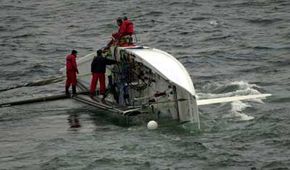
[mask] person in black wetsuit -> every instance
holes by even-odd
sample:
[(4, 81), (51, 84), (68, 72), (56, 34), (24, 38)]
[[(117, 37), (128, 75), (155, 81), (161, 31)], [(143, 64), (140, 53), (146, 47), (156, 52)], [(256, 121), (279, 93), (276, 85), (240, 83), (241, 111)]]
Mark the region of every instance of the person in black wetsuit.
[(103, 100), (105, 96), (106, 87), (105, 83), (105, 79), (106, 65), (110, 65), (118, 63), (117, 62), (117, 61), (105, 58), (102, 54), (102, 50), (98, 50), (97, 52), (97, 56), (95, 56), (91, 64), (91, 69), (92, 75), (90, 87), (90, 97), (95, 96), (95, 91), (97, 84), (98, 79), (100, 83), (100, 94), (103, 95)]

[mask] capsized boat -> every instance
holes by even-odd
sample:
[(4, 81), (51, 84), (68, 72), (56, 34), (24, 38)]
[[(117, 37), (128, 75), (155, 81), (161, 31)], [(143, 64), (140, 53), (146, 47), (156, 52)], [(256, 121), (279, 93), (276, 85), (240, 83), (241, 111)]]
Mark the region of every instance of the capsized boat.
[[(163, 51), (157, 49), (141, 46), (132, 46), (128, 47), (112, 47), (110, 52), (106, 54), (106, 57), (116, 60), (118, 64), (111, 66), (107, 66), (106, 75), (106, 84), (108, 91), (108, 95), (106, 98), (106, 104), (99, 102), (96, 103), (96, 107), (101, 107), (111, 111), (116, 111), (123, 110), (122, 114), (126, 113), (127, 114), (132, 112), (133, 110), (136, 115), (136, 111), (144, 112), (149, 110), (150, 114), (158, 114), (159, 117), (168, 115), (174, 119), (181, 121), (189, 121), (199, 123), (199, 117), (197, 109), (196, 94), (191, 78), (184, 66), (173, 56)], [(91, 73), (90, 71), (91, 63), (96, 53), (91, 53), (77, 60), (79, 72), (78, 81), (78, 87), (83, 91), (88, 91), (91, 79)], [(76, 99), (82, 98), (82, 101), (93, 102), (88, 98), (84, 98), (84, 95), (78, 95)], [(66, 72), (64, 68), (62, 72)]]
[[(176, 58), (164, 51), (153, 48), (142, 46), (135, 46), (123, 47), (113, 46), (105, 55), (105, 57), (118, 61), (117, 65), (107, 66), (106, 73), (106, 81), (107, 93), (106, 102), (102, 103), (98, 97), (91, 99), (88, 95), (80, 94), (73, 98), (79, 101), (94, 106), (98, 108), (118, 113), (125, 116), (138, 115), (139, 113), (154, 114), (159, 118), (165, 116), (170, 117), (181, 122), (192, 122), (200, 129), (200, 123), (198, 109), (198, 105), (203, 105), (256, 98), (264, 98), (271, 95), (267, 94), (242, 96), (238, 96), (214, 99), (197, 100), (198, 98), (195, 91), (193, 83), (189, 74), (185, 68)], [(78, 81), (78, 87), (83, 92), (87, 92), (90, 85), (91, 77), (91, 63), (96, 53), (91, 53), (77, 60), (79, 72)], [(61, 70), (65, 73), (65, 67)]]

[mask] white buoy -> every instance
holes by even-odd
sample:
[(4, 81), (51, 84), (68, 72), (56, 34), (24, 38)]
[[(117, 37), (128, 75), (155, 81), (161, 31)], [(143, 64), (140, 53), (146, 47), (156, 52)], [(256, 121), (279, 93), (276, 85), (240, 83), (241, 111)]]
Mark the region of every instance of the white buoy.
[(158, 128), (158, 123), (156, 121), (152, 120), (148, 122), (147, 127), (148, 129), (153, 130)]

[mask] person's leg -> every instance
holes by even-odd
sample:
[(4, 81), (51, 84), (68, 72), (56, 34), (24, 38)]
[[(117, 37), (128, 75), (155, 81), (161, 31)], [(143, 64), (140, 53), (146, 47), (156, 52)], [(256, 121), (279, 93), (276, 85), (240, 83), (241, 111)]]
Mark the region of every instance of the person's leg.
[(105, 74), (104, 73), (100, 73), (99, 75), (100, 81), (100, 94), (103, 95), (102, 100), (101, 101), (105, 104), (106, 104), (105, 99), (106, 96), (105, 95), (106, 88), (105, 83)]
[(100, 94), (103, 95), (104, 95), (106, 90), (105, 81), (105, 74), (103, 73), (99, 73), (100, 87)]
[(72, 72), (71, 75), (72, 82), (71, 80), (72, 86), (72, 94), (75, 95), (76, 95), (76, 91), (77, 77), (76, 72)]
[(76, 85), (72, 85), (72, 94), (74, 95), (78, 94), (76, 92)]
[(67, 80), (66, 78), (65, 91), (66, 95), (69, 96), (70, 95), (69, 88), (71, 84), (71, 79), (70, 74), (68, 71), (66, 74)]
[(95, 91), (97, 83), (97, 73), (93, 73), (92, 75), (90, 87), (90, 95), (93, 96), (95, 95)]
[(65, 93), (68, 97), (70, 94), (69, 89), (70, 85), (69, 87), (68, 83), (66, 83), (65, 89)]

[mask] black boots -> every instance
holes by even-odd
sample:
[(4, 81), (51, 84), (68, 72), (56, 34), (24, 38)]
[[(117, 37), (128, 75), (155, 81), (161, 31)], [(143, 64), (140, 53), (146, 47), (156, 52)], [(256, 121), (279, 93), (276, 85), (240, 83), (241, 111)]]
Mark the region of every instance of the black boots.
[(67, 97), (70, 97), (69, 86), (66, 86), (65, 89), (65, 93)]
[(101, 101), (103, 104), (107, 104), (105, 99), (106, 97), (104, 93), (103, 96), (101, 100)]
[(72, 93), (74, 97), (77, 93), (76, 92), (76, 86), (72, 86)]
[[(65, 93), (67, 97), (70, 97), (69, 86), (66, 86), (65, 89)], [(76, 86), (72, 86), (72, 96), (75, 96), (77, 94), (76, 91)]]

